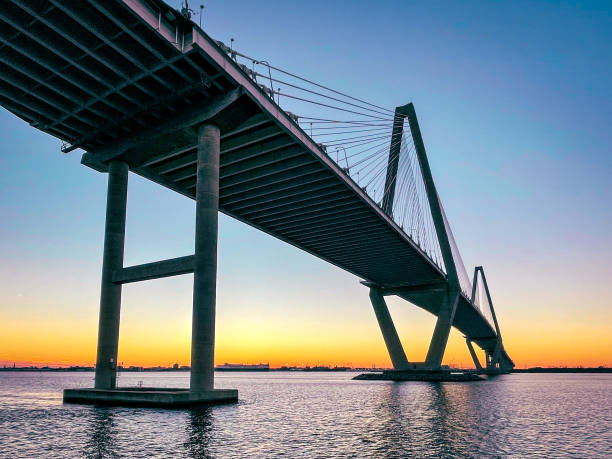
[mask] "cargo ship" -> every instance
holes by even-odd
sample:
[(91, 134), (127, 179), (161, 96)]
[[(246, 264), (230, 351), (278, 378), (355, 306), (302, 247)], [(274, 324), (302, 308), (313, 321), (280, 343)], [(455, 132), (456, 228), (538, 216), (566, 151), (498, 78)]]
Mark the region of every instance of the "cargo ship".
[(239, 364), (225, 363), (222, 365), (217, 365), (215, 368), (216, 371), (269, 371), (270, 368), (268, 363), (264, 364), (264, 363), (255, 364), (249, 365), (251, 364)]

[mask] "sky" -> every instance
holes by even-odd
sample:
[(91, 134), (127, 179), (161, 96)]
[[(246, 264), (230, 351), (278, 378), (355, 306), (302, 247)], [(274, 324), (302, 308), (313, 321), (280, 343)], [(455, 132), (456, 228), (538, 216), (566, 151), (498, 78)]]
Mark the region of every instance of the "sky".
[[(476, 264), (484, 266), (507, 351), (518, 366), (612, 366), (612, 88), (612, 5), (608, 2), (567, 2), (241, 1), (206, 0), (202, 26), (209, 35), (227, 43), (234, 37), (234, 49), (389, 108), (414, 102), (437, 188), (469, 273)], [(60, 153), (60, 142), (0, 108), (0, 364), (91, 364), (95, 361), (107, 176), (80, 165), (80, 152)], [(216, 339), (216, 363), (230, 362), (311, 365), (387, 366), (391, 365), (365, 287), (352, 275), (228, 217), (220, 215)], [(189, 364), (192, 290), (192, 275), (124, 285), (118, 362), (129, 365)], [(193, 254), (194, 201), (130, 174), (125, 266)], [(423, 361), (436, 318), (402, 300), (388, 297), (388, 304), (409, 360)], [(448, 365), (472, 365), (463, 337), (453, 330), (444, 360)]]

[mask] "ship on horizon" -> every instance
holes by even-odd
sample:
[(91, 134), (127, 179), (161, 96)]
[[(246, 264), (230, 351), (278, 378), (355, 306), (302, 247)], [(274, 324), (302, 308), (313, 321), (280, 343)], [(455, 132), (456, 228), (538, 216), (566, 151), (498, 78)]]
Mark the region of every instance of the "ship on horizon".
[(215, 371), (269, 371), (270, 369), (269, 363), (249, 364), (240, 364), (224, 363), (223, 365), (219, 365), (215, 366)]

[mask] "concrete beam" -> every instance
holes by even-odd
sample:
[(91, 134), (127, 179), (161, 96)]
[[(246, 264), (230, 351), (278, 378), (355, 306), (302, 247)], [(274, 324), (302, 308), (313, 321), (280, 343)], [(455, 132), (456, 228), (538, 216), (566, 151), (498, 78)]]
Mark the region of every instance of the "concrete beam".
[[(53, 5), (71, 17), (99, 39), (105, 45), (113, 49), (116, 53), (120, 55), (132, 65), (138, 68), (143, 74), (151, 77), (167, 89), (171, 90), (175, 87), (155, 73), (149, 73), (149, 69), (142, 63), (147, 61), (143, 55), (137, 56), (132, 49), (131, 53), (116, 44), (112, 39), (107, 36), (104, 29), (99, 26), (99, 17), (85, 14), (88, 10), (83, 8), (79, 8), (75, 5), (71, 6), (65, 4), (65, 1), (54, 0), (50, 0)], [(180, 74), (186, 81), (190, 80), (188, 76), (181, 72)], [(151, 95), (148, 88), (143, 89)], [(127, 31), (124, 25), (121, 30)], [(58, 28), (62, 28), (62, 24), (58, 24)], [(96, 57), (99, 61), (99, 57)]]
[(118, 269), (113, 274), (113, 282), (117, 284), (122, 284), (167, 277), (184, 274), (193, 273), (194, 269), (194, 255), (176, 258)]
[(268, 225), (273, 222), (287, 221), (291, 221), (295, 218), (298, 222), (298, 217), (307, 216), (315, 216), (320, 217), (330, 215), (336, 212), (341, 212), (353, 208), (358, 208), (361, 204), (356, 202), (349, 197), (333, 200), (327, 200), (318, 204), (312, 205), (304, 205), (296, 206), (296, 210), (291, 210), (272, 212), (265, 215), (254, 215), (256, 216), (245, 215), (246, 218), (255, 222)]
[(271, 184), (264, 187), (255, 188), (252, 192), (242, 193), (225, 190), (223, 194), (220, 198), (223, 206), (230, 206), (236, 204), (247, 203), (266, 199), (270, 196), (276, 196), (298, 192), (303, 192), (305, 185), (317, 187), (337, 184), (333, 178), (326, 174), (315, 175), (311, 174), (310, 176), (294, 181), (289, 180), (282, 182)]
[(317, 231), (310, 231), (309, 228), (293, 230), (284, 232), (285, 235), (300, 239), (303, 242), (333, 242), (339, 240), (351, 242), (362, 240), (368, 237), (370, 233), (381, 229), (381, 224), (369, 215), (363, 216), (348, 223), (343, 222), (337, 219), (325, 220), (322, 223), (321, 229)]
[[(245, 173), (247, 170), (259, 168), (269, 164), (275, 164), (283, 160), (298, 156), (305, 156), (303, 149), (285, 139), (280, 138), (277, 147), (272, 147), (268, 150), (263, 145), (255, 145), (254, 148), (245, 147), (244, 152), (241, 150), (227, 154), (235, 156), (239, 155), (243, 157), (243, 160), (236, 160), (231, 163), (226, 165), (225, 161), (226, 157), (222, 150), (221, 176), (225, 180), (233, 175)], [(195, 179), (195, 167), (187, 167), (195, 164), (195, 156), (187, 155), (188, 156), (172, 162), (174, 172), (162, 172), (167, 179), (177, 182), (191, 179)], [(181, 161), (184, 163), (180, 167), (174, 167)], [(248, 150), (256, 150), (249, 154)]]
[(249, 209), (241, 209), (240, 213), (251, 219), (258, 219), (266, 217), (271, 217), (279, 215), (287, 215), (287, 212), (291, 212), (300, 209), (314, 209), (327, 204), (348, 199), (352, 199), (345, 187), (340, 184), (334, 188), (305, 194), (304, 196), (292, 197), (282, 200), (282, 202), (259, 206)]
[(318, 165), (314, 163), (300, 170), (298, 174), (296, 171), (283, 171), (279, 173), (258, 178), (253, 178), (249, 181), (240, 184), (229, 186), (224, 186), (222, 181), (220, 187), (224, 199), (230, 196), (240, 200), (247, 196), (255, 196), (268, 193), (271, 189), (281, 191), (287, 188), (295, 186), (304, 186), (324, 179), (335, 180), (329, 172), (320, 168)]
[[(421, 293), (436, 292), (445, 291), (449, 284), (445, 281), (440, 281), (431, 283), (418, 285), (406, 286), (391, 287), (381, 288), (381, 293), (385, 296), (394, 295), (398, 295), (410, 293)], [(369, 283), (365, 282), (360, 282), (364, 285), (369, 286)]]
[(259, 202), (254, 202), (244, 206), (224, 206), (232, 209), (232, 212), (239, 212), (245, 214), (248, 212), (266, 210), (284, 207), (288, 205), (296, 205), (303, 202), (311, 201), (315, 198), (326, 199), (332, 196), (344, 196), (347, 192), (346, 188), (338, 184), (332, 184), (326, 186), (312, 187), (312, 193), (309, 193), (304, 190), (292, 193), (287, 193), (287, 196), (277, 196), (277, 199), (270, 197)]
[[(330, 180), (321, 183), (313, 184), (307, 188), (303, 187), (294, 187), (289, 189), (285, 189), (283, 193), (276, 192), (267, 194), (263, 196), (251, 197), (243, 199), (233, 204), (228, 204), (226, 200), (222, 200), (224, 206), (230, 208), (234, 211), (260, 207), (263, 205), (279, 205), (292, 199), (303, 199), (310, 194), (310, 192), (316, 193), (320, 192), (329, 191), (340, 188), (341, 185)], [(342, 189), (346, 192), (346, 187)]]
[(382, 230), (384, 223), (376, 220), (372, 214), (367, 212), (367, 209), (361, 208), (343, 212), (343, 211), (330, 213), (327, 217), (314, 216), (316, 217), (308, 216), (301, 219), (293, 219), (286, 223), (269, 225), (269, 227), (275, 231), (285, 231), (289, 234), (297, 233), (301, 234), (316, 235), (326, 234), (331, 226), (338, 230), (341, 229), (353, 228), (356, 223), (373, 222), (372, 226), (376, 223)]
[(302, 156), (292, 158), (281, 163), (273, 164), (269, 164), (253, 170), (242, 171), (230, 177), (223, 177), (220, 185), (222, 190), (240, 185), (251, 188), (263, 186), (280, 181), (284, 181), (289, 176), (296, 178), (323, 171), (319, 164), (313, 163), (312, 157), (305, 152)]
[[(74, 25), (70, 28), (59, 16), (43, 16), (39, 14), (26, 3), (17, 1), (22, 9), (67, 41), (71, 43), (82, 52), (108, 69), (108, 73), (112, 72), (124, 80), (131, 78), (125, 71), (125, 64), (109, 59), (109, 54), (101, 53), (97, 52), (97, 48), (90, 49), (83, 41)], [(115, 46), (112, 42), (105, 37), (105, 34), (97, 31), (93, 23), (86, 26), (70, 13), (68, 14), (77, 24), (106, 44), (114, 48), (115, 52), (120, 53), (120, 48)], [(140, 81), (136, 80), (132, 84), (145, 94), (152, 96), (154, 95), (152, 91), (142, 85)], [(137, 99), (121, 94), (125, 97), (133, 101)], [(113, 77), (108, 74), (105, 78)], [(58, 7), (63, 10), (63, 5)], [(126, 52), (125, 56), (130, 56)]]
[[(83, 79), (78, 79), (55, 67), (59, 61), (50, 61), (43, 48), (28, 44), (22, 40), (17, 42), (10, 42), (4, 39), (0, 35), (0, 42), (5, 46), (35, 62), (52, 74), (58, 79), (72, 85), (72, 90), (82, 91), (92, 98), (98, 97), (94, 89), (87, 87)], [(99, 102), (111, 108), (120, 112), (126, 109), (127, 105), (119, 105), (102, 97)], [(83, 105), (85, 109), (89, 109), (83, 102), (79, 101), (79, 104)], [(66, 85), (62, 85), (62, 88), (66, 88)], [(35, 43), (34, 40), (28, 43)], [(75, 97), (73, 100), (78, 101)]]
[[(397, 264), (401, 264), (406, 268), (410, 268), (409, 263), (406, 263), (406, 253), (401, 252), (402, 246), (386, 246), (378, 249), (376, 245), (373, 245), (356, 255), (354, 248), (349, 248), (339, 251), (334, 252), (322, 251), (327, 257), (332, 257), (337, 261), (355, 266), (360, 265), (364, 267), (388, 267), (393, 263), (396, 270)], [(377, 256), (380, 260), (374, 260)]]
[(275, 149), (268, 153), (264, 153), (262, 148), (262, 153), (239, 162), (235, 162), (226, 166), (222, 165), (222, 174), (224, 182), (227, 182), (232, 176), (244, 174), (252, 170), (259, 170), (269, 166), (275, 167), (280, 170), (285, 165), (290, 166), (292, 161), (307, 160), (305, 164), (314, 162), (313, 158), (298, 145), (293, 145), (282, 149)]
[[(271, 141), (264, 141), (256, 146), (246, 147), (237, 151), (235, 150), (226, 154), (224, 149), (221, 150), (221, 155), (223, 156), (222, 167), (226, 167), (235, 162), (242, 161), (253, 156), (261, 155), (266, 153), (295, 145), (294, 141), (286, 136), (274, 139)], [(160, 174), (168, 174), (191, 165), (195, 165), (197, 161), (197, 155), (194, 147), (190, 153), (169, 161), (158, 167), (154, 167), (155, 171)], [(281, 133), (278, 129), (276, 133)]]
[[(50, 108), (49, 105), (30, 99), (27, 103), (15, 96), (15, 92), (7, 92), (6, 90), (0, 89), (0, 98), (6, 100), (1, 103), (15, 113), (27, 119), (31, 119), (35, 120), (32, 124), (36, 127), (44, 120), (52, 120), (56, 116), (54, 108)], [(65, 138), (73, 138), (76, 134), (75, 130), (63, 126), (57, 129)], [(54, 114), (49, 111), (54, 109)], [(29, 117), (25, 112), (29, 112)], [(6, 85), (3, 85), (7, 90)], [(7, 103), (6, 101), (12, 101)]]
[[(196, 151), (196, 145), (186, 145), (182, 147), (153, 157), (143, 162), (140, 166), (143, 167), (152, 167), (155, 169), (155, 164), (166, 161), (174, 157), (179, 156), (190, 151)], [(222, 141), (225, 137), (230, 137), (244, 131), (258, 126), (262, 124), (268, 124), (270, 121), (268, 117), (264, 114), (259, 114), (254, 116), (238, 127), (220, 136)]]
[[(361, 229), (366, 230), (371, 230), (375, 228), (381, 229), (381, 223), (377, 221), (370, 215), (363, 215), (363, 213), (358, 213), (354, 220), (348, 223), (337, 217), (333, 217), (329, 219), (325, 219), (318, 225), (311, 230), (308, 226), (298, 226), (296, 227), (288, 226), (284, 228), (275, 228), (275, 230), (292, 237), (298, 237), (305, 242), (315, 240), (333, 240), (338, 237), (350, 237), (354, 238), (362, 236)], [(331, 226), (334, 230), (333, 234), (328, 233)], [(356, 225), (358, 223), (363, 226)]]
[(223, 140), (221, 153), (224, 155), (224, 165), (229, 164), (229, 153), (235, 150), (243, 150), (249, 147), (258, 145), (262, 143), (269, 142), (278, 137), (284, 138), (279, 142), (285, 142), (291, 145), (296, 143), (293, 139), (286, 135), (286, 133), (273, 123), (272, 125), (252, 131), (248, 131), (238, 136)]
[[(125, 33), (142, 46), (146, 51), (151, 53), (156, 59), (162, 62), (166, 62), (164, 55), (154, 46), (148, 43), (145, 39), (135, 32), (123, 22), (116, 17), (110, 10), (105, 8), (104, 2), (100, 2), (93, 0), (88, 0), (94, 7), (108, 18)], [(168, 35), (165, 36), (166, 40), (164, 42), (173, 47), (175, 46), (171, 44), (175, 41), (172, 37), (172, 26), (168, 24), (167, 18), (159, 16), (157, 24), (153, 21), (153, 28), (163, 35), (163, 30), (170, 31)], [(189, 77), (179, 68), (171, 63), (168, 63), (174, 72), (183, 78), (188, 81)], [(130, 4), (131, 9), (138, 10), (138, 2), (125, 1)], [(139, 17), (147, 21), (147, 14)], [(147, 10), (143, 8), (139, 10), (141, 14)], [(162, 28), (162, 23), (164, 27)]]
[(228, 138), (235, 136), (239, 134), (262, 126), (271, 123), (272, 119), (268, 115), (264, 113), (260, 113), (255, 115), (248, 119), (238, 126), (230, 131), (221, 134), (221, 141)]
[[(57, 57), (58, 60), (64, 60), (102, 85), (110, 89), (114, 89), (112, 84), (106, 76), (102, 75), (99, 71), (95, 71), (89, 66), (82, 64), (75, 59), (68, 56), (64, 49), (59, 45), (48, 40), (44, 41), (40, 40), (40, 37), (23, 27), (20, 19), (15, 17), (8, 17), (9, 10), (5, 8), (0, 10), (0, 19), (12, 26), (15, 29), (32, 40), (40, 46), (46, 49)], [(139, 103), (122, 93), (118, 92), (117, 94), (129, 101), (133, 103)]]
[[(399, 240), (389, 240), (384, 237), (384, 235), (378, 236), (373, 234), (371, 235), (363, 234), (361, 239), (355, 239), (351, 241), (346, 241), (342, 238), (339, 238), (334, 241), (321, 242), (315, 241), (310, 241), (309, 245), (328, 254), (345, 254), (348, 250), (352, 251), (353, 249), (364, 252), (371, 249), (380, 249), (382, 254), (386, 249), (393, 248), (400, 250), (403, 248), (403, 243)], [(332, 228), (329, 232), (333, 232)]]
[[(13, 87), (27, 94), (31, 97), (43, 103), (43, 105), (39, 105), (41, 111), (46, 112), (48, 117), (50, 109), (54, 111), (58, 110), (62, 115), (68, 112), (69, 108), (74, 106), (75, 104), (64, 96), (56, 93), (53, 89), (49, 89), (43, 85), (33, 89), (34, 80), (26, 74), (25, 76), (16, 72), (12, 72), (7, 68), (3, 73), (0, 80)], [(100, 122), (101, 119), (99, 115), (93, 117), (85, 113), (75, 120), (79, 129), (92, 129), (95, 124)], [(49, 107), (45, 110), (44, 106)]]
[(176, 131), (194, 127), (213, 118), (222, 111), (230, 106), (244, 94), (244, 90), (240, 87), (213, 98), (205, 107), (199, 106), (195, 106), (191, 110), (184, 112), (169, 120), (163, 121), (157, 125), (148, 127), (130, 135), (125, 136), (113, 143), (98, 150), (93, 150), (83, 155), (81, 162), (85, 165), (95, 164), (102, 165), (116, 158), (122, 157), (130, 150), (142, 147), (151, 142), (156, 138)]

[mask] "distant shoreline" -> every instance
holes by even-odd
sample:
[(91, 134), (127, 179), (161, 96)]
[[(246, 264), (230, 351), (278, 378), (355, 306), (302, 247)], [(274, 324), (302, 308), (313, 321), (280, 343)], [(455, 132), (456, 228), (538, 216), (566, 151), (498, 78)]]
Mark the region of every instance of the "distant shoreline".
[(512, 370), (512, 373), (612, 373), (612, 367), (603, 367), (581, 368), (551, 368), (533, 367), (535, 368), (521, 369), (516, 369)]
[[(551, 367), (553, 368), (539, 367), (534, 367), (525, 369), (514, 369), (511, 373), (607, 373), (612, 373), (612, 367), (597, 367), (582, 368), (578, 367), (566, 368)], [(273, 368), (262, 370), (251, 369), (243, 371), (254, 372), (326, 372), (373, 371), (379, 371), (383, 368), (324, 368), (320, 367), (314, 368), (306, 368), (297, 367), (293, 368)], [(18, 372), (90, 372), (94, 372), (94, 367), (90, 367), (72, 366), (73, 367), (8, 367), (0, 368), (0, 372), (5, 372), (9, 371)], [(153, 367), (149, 368), (139, 367), (119, 369), (119, 373), (156, 372), (186, 372), (191, 371), (189, 367), (176, 368), (168, 367)], [(227, 372), (222, 369), (221, 372)]]

